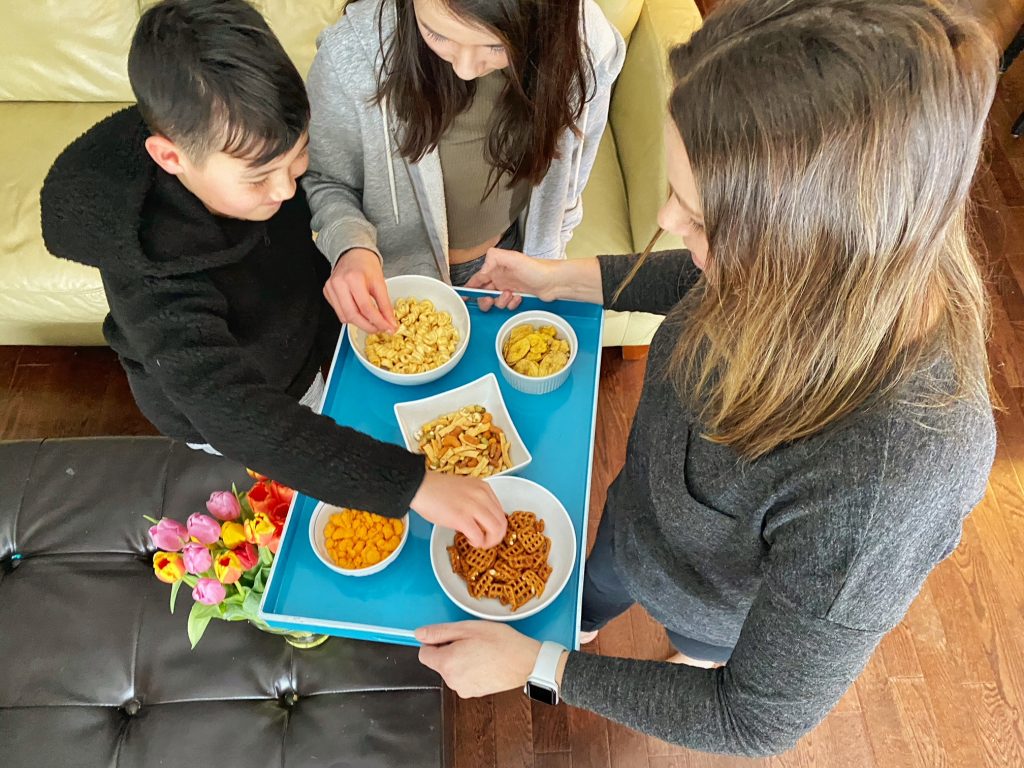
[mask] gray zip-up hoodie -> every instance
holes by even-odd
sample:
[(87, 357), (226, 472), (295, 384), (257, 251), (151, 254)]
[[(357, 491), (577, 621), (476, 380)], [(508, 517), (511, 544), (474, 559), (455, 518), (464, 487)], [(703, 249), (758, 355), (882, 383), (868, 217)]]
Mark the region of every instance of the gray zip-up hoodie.
[[(310, 168), (303, 181), (312, 211), (318, 246), (333, 265), (344, 251), (357, 247), (372, 250), (382, 257), (386, 276), (421, 273), (449, 281), (447, 220), (441, 164), (436, 149), (417, 163), (408, 162), (398, 151), (401, 121), (386, 105), (372, 105), (383, 61), (380, 49), (381, 30), (386, 41), (394, 29), (394, 13), (383, 13), (383, 30), (378, 29), (378, 11), (383, 0), (366, 0), (349, 5), (343, 17), (319, 36), (317, 52), (307, 82), (312, 111), (310, 130)], [(559, 154), (541, 183), (534, 188), (523, 220), (524, 252), (540, 258), (564, 258), (566, 246), (582, 216), (581, 194), (590, 174), (607, 121), (611, 89), (624, 61), (625, 42), (593, 0), (583, 0), (586, 41), (597, 82), (591, 83), (593, 97), (586, 105), (579, 125), (581, 137), (566, 129), (559, 144)]]

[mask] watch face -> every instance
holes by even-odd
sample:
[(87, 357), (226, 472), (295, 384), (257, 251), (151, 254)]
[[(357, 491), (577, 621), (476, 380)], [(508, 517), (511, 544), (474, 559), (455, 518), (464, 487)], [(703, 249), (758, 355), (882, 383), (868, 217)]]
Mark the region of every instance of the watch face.
[(528, 681), (526, 688), (526, 693), (532, 699), (550, 705), (554, 705), (558, 704), (558, 694), (553, 690)]

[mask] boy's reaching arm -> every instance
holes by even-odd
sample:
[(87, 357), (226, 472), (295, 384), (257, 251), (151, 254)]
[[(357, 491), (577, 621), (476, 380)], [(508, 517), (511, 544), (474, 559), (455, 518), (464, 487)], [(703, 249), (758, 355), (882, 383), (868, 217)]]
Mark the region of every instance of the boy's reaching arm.
[(226, 303), (220, 294), (202, 280), (141, 277), (131, 277), (132, 289), (110, 291), (111, 313), (150, 374), (158, 381), (163, 391), (209, 443), (229, 457), (319, 500), (394, 517), (404, 516), (425, 476), (422, 457), (339, 424), (300, 405), (293, 397), (272, 388), (238, 345), (228, 328)]

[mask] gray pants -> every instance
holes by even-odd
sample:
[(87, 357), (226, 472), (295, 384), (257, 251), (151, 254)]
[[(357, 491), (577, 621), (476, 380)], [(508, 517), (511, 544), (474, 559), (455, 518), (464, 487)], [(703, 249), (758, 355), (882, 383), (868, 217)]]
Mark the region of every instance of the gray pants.
[[(305, 406), (318, 413), (321, 407), (325, 386), (325, 381), (321, 373), (318, 371), (314, 380), (308, 390), (299, 401), (300, 405)], [(211, 445), (207, 443), (202, 444), (198, 443), (185, 443), (189, 448), (218, 456), (222, 454)]]

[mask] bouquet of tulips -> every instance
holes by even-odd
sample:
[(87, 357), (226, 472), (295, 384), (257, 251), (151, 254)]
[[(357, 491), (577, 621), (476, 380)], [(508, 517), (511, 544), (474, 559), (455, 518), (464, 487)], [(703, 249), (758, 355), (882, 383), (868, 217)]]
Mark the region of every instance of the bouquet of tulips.
[(199, 641), (211, 620), (248, 621), (267, 632), (269, 628), (257, 615), (267, 576), (277, 550), (294, 491), (251, 471), (255, 484), (243, 494), (236, 489), (214, 492), (206, 503), (207, 513), (192, 514), (185, 523), (165, 517), (159, 521), (146, 517), (153, 524), (148, 532), (157, 551), (153, 557), (153, 568), (158, 579), (171, 585), (170, 607), (173, 614), (178, 593), (183, 582), (189, 587), (194, 601), (188, 619), (188, 633), (193, 649)]

